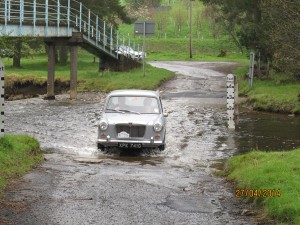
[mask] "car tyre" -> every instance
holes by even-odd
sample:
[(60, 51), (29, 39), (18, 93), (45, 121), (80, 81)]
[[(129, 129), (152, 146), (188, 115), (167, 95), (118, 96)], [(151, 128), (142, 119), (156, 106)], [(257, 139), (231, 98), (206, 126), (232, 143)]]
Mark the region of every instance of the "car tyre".
[(166, 150), (165, 149), (165, 144), (162, 145), (158, 147), (160, 151)]
[(101, 145), (103, 144), (97, 143), (97, 146), (98, 150), (105, 151), (105, 146)]

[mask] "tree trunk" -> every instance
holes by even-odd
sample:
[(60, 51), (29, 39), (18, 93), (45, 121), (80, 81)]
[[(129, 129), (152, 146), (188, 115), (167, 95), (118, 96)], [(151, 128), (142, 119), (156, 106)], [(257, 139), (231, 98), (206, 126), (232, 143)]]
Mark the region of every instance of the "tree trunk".
[(13, 57), (13, 67), (16, 68), (20, 68), (21, 66), (21, 54), (22, 42), (21, 40), (17, 40), (16, 44), (15, 45), (15, 49)]

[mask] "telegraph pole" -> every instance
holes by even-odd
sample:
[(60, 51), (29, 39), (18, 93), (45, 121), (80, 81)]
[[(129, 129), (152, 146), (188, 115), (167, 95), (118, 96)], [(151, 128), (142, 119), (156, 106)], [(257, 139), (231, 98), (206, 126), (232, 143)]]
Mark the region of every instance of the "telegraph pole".
[(192, 0), (190, 0), (189, 4), (190, 3), (190, 5), (189, 5), (190, 7), (190, 58), (192, 58)]

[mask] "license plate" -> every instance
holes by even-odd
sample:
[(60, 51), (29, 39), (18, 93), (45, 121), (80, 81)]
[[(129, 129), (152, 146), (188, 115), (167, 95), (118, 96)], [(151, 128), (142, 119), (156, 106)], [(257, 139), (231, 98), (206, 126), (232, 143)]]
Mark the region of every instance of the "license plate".
[(138, 143), (118, 143), (118, 147), (121, 148), (133, 148), (138, 149), (142, 148), (142, 144)]

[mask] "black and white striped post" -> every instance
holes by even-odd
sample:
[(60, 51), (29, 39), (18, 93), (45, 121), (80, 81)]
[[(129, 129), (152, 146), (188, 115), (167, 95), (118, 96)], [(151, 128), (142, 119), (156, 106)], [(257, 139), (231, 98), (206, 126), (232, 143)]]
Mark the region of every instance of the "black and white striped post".
[(1, 94), (0, 103), (0, 132), (1, 130), (0, 134), (0, 137), (4, 135), (4, 70), (5, 70), (3, 62), (0, 61), (0, 96)]
[(238, 95), (238, 86), (236, 78), (236, 76), (232, 74), (228, 74), (227, 76), (227, 80), (226, 84), (227, 88), (227, 105), (228, 123), (228, 128), (233, 129), (235, 129), (235, 119), (238, 113), (237, 101)]

